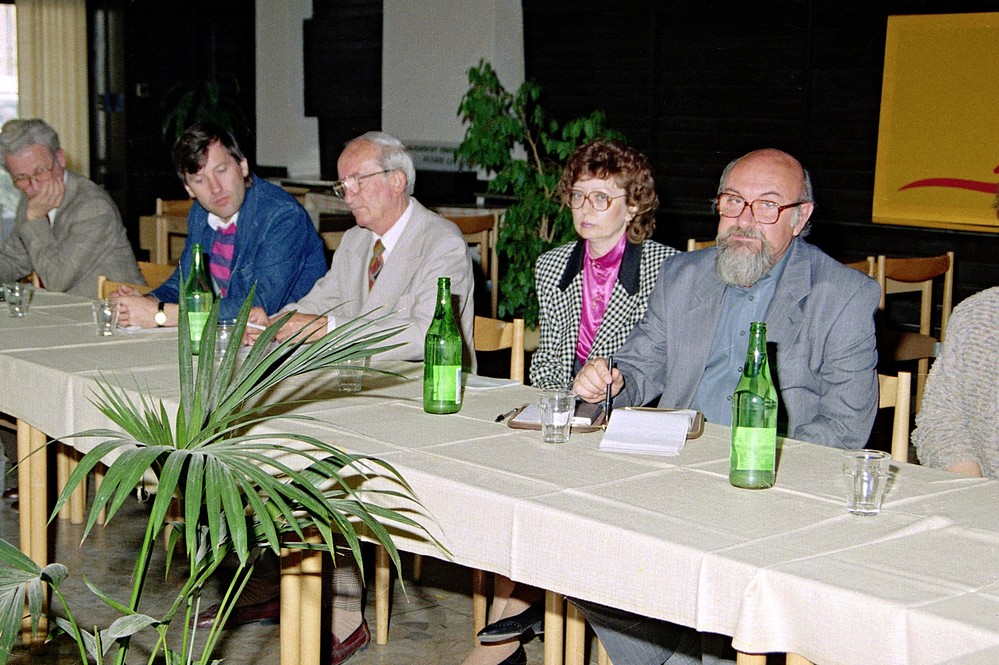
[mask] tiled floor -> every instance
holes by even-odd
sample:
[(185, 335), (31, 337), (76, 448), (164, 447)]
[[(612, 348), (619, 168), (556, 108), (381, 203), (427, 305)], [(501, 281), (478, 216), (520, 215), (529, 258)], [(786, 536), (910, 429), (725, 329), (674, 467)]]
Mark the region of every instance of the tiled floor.
[[(349, 661), (351, 665), (428, 664), (459, 664), (472, 645), (472, 628), (469, 569), (426, 557), (422, 584), (407, 582), (405, 596), (397, 580), (394, 592), (389, 642), (384, 646), (372, 645)], [(53, 559), (68, 566), (71, 576), (62, 588), (80, 625), (106, 625), (118, 616), (85, 588), (83, 577), (117, 599), (126, 600), (130, 576), (145, 522), (145, 506), (130, 500), (107, 529), (98, 529), (78, 548), (83, 527), (70, 525), (65, 521), (56, 521)], [(248, 625), (226, 633), (220, 648), (215, 655), (227, 664), (279, 663), (278, 626)], [(18, 650), (10, 661), (15, 664), (38, 663), (61, 665), (80, 662), (75, 644), (64, 636), (34, 653)], [(144, 596), (151, 609), (150, 614), (157, 615), (173, 597), (171, 591), (181, 576), (174, 574), (167, 581), (154, 574)], [(18, 537), (17, 514), (5, 500), (0, 507), (0, 537), (16, 544)], [(147, 631), (144, 636), (134, 640), (129, 662), (147, 662), (152, 633)], [(543, 663), (543, 645), (538, 639), (526, 644), (529, 663)], [(365, 609), (369, 624), (374, 632), (374, 602)], [(410, 556), (404, 557), (404, 570), (411, 571)], [(163, 554), (160, 546), (158, 563), (162, 571)]]

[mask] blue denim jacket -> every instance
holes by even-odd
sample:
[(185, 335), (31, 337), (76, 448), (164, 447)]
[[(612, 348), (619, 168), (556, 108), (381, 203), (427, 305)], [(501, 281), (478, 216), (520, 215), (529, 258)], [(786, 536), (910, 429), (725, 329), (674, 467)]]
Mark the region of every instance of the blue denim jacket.
[[(248, 189), (237, 220), (236, 244), (227, 296), (220, 301), (219, 319), (234, 319), (253, 285), (257, 285), (253, 303), (272, 315), (288, 303), (295, 302), (309, 292), (316, 280), (325, 274), (326, 266), (322, 242), (306, 211), (294, 198), (279, 187), (252, 175), (252, 184)], [(208, 213), (197, 201), (192, 207), (188, 217), (188, 235), (178, 268), (165, 283), (150, 294), (162, 301), (178, 303), (180, 278), (186, 275), (192, 263), (191, 248), (196, 242), (201, 244), (205, 253), (209, 253), (215, 232), (208, 224)]]

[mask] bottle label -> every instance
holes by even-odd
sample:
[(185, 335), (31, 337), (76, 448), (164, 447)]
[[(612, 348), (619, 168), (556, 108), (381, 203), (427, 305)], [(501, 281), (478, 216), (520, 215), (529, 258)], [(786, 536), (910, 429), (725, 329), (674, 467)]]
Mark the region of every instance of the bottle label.
[(776, 429), (769, 428), (735, 427), (733, 431), (731, 468), (741, 470), (751, 470), (771, 472), (775, 470), (776, 446)]
[(206, 311), (188, 311), (188, 318), (190, 329), (190, 336), (193, 345), (197, 345), (201, 339), (203, 330), (207, 322), (210, 313)]
[(431, 401), (444, 402), (461, 403), (461, 365), (437, 365), (429, 368), (431, 372)]

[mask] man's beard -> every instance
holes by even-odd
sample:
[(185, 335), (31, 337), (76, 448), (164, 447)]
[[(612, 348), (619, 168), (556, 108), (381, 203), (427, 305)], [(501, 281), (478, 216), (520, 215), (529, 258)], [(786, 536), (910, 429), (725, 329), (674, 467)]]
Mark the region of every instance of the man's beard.
[[(768, 273), (776, 263), (774, 258), (775, 250), (760, 230), (733, 228), (717, 237), (716, 269), (720, 277), (728, 284), (745, 287), (751, 286)], [(745, 243), (732, 239), (735, 237), (756, 239), (760, 242), (758, 250), (749, 251)]]

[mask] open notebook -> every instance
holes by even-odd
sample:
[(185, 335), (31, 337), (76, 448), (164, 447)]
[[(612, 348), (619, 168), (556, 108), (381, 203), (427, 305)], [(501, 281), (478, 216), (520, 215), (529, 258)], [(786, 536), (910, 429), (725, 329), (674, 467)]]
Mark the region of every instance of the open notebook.
[(703, 415), (694, 410), (669, 410), (638, 408), (620, 408), (614, 410), (599, 447), (600, 451), (635, 453), (674, 456), (681, 452), (688, 438), (696, 438), (703, 430)]

